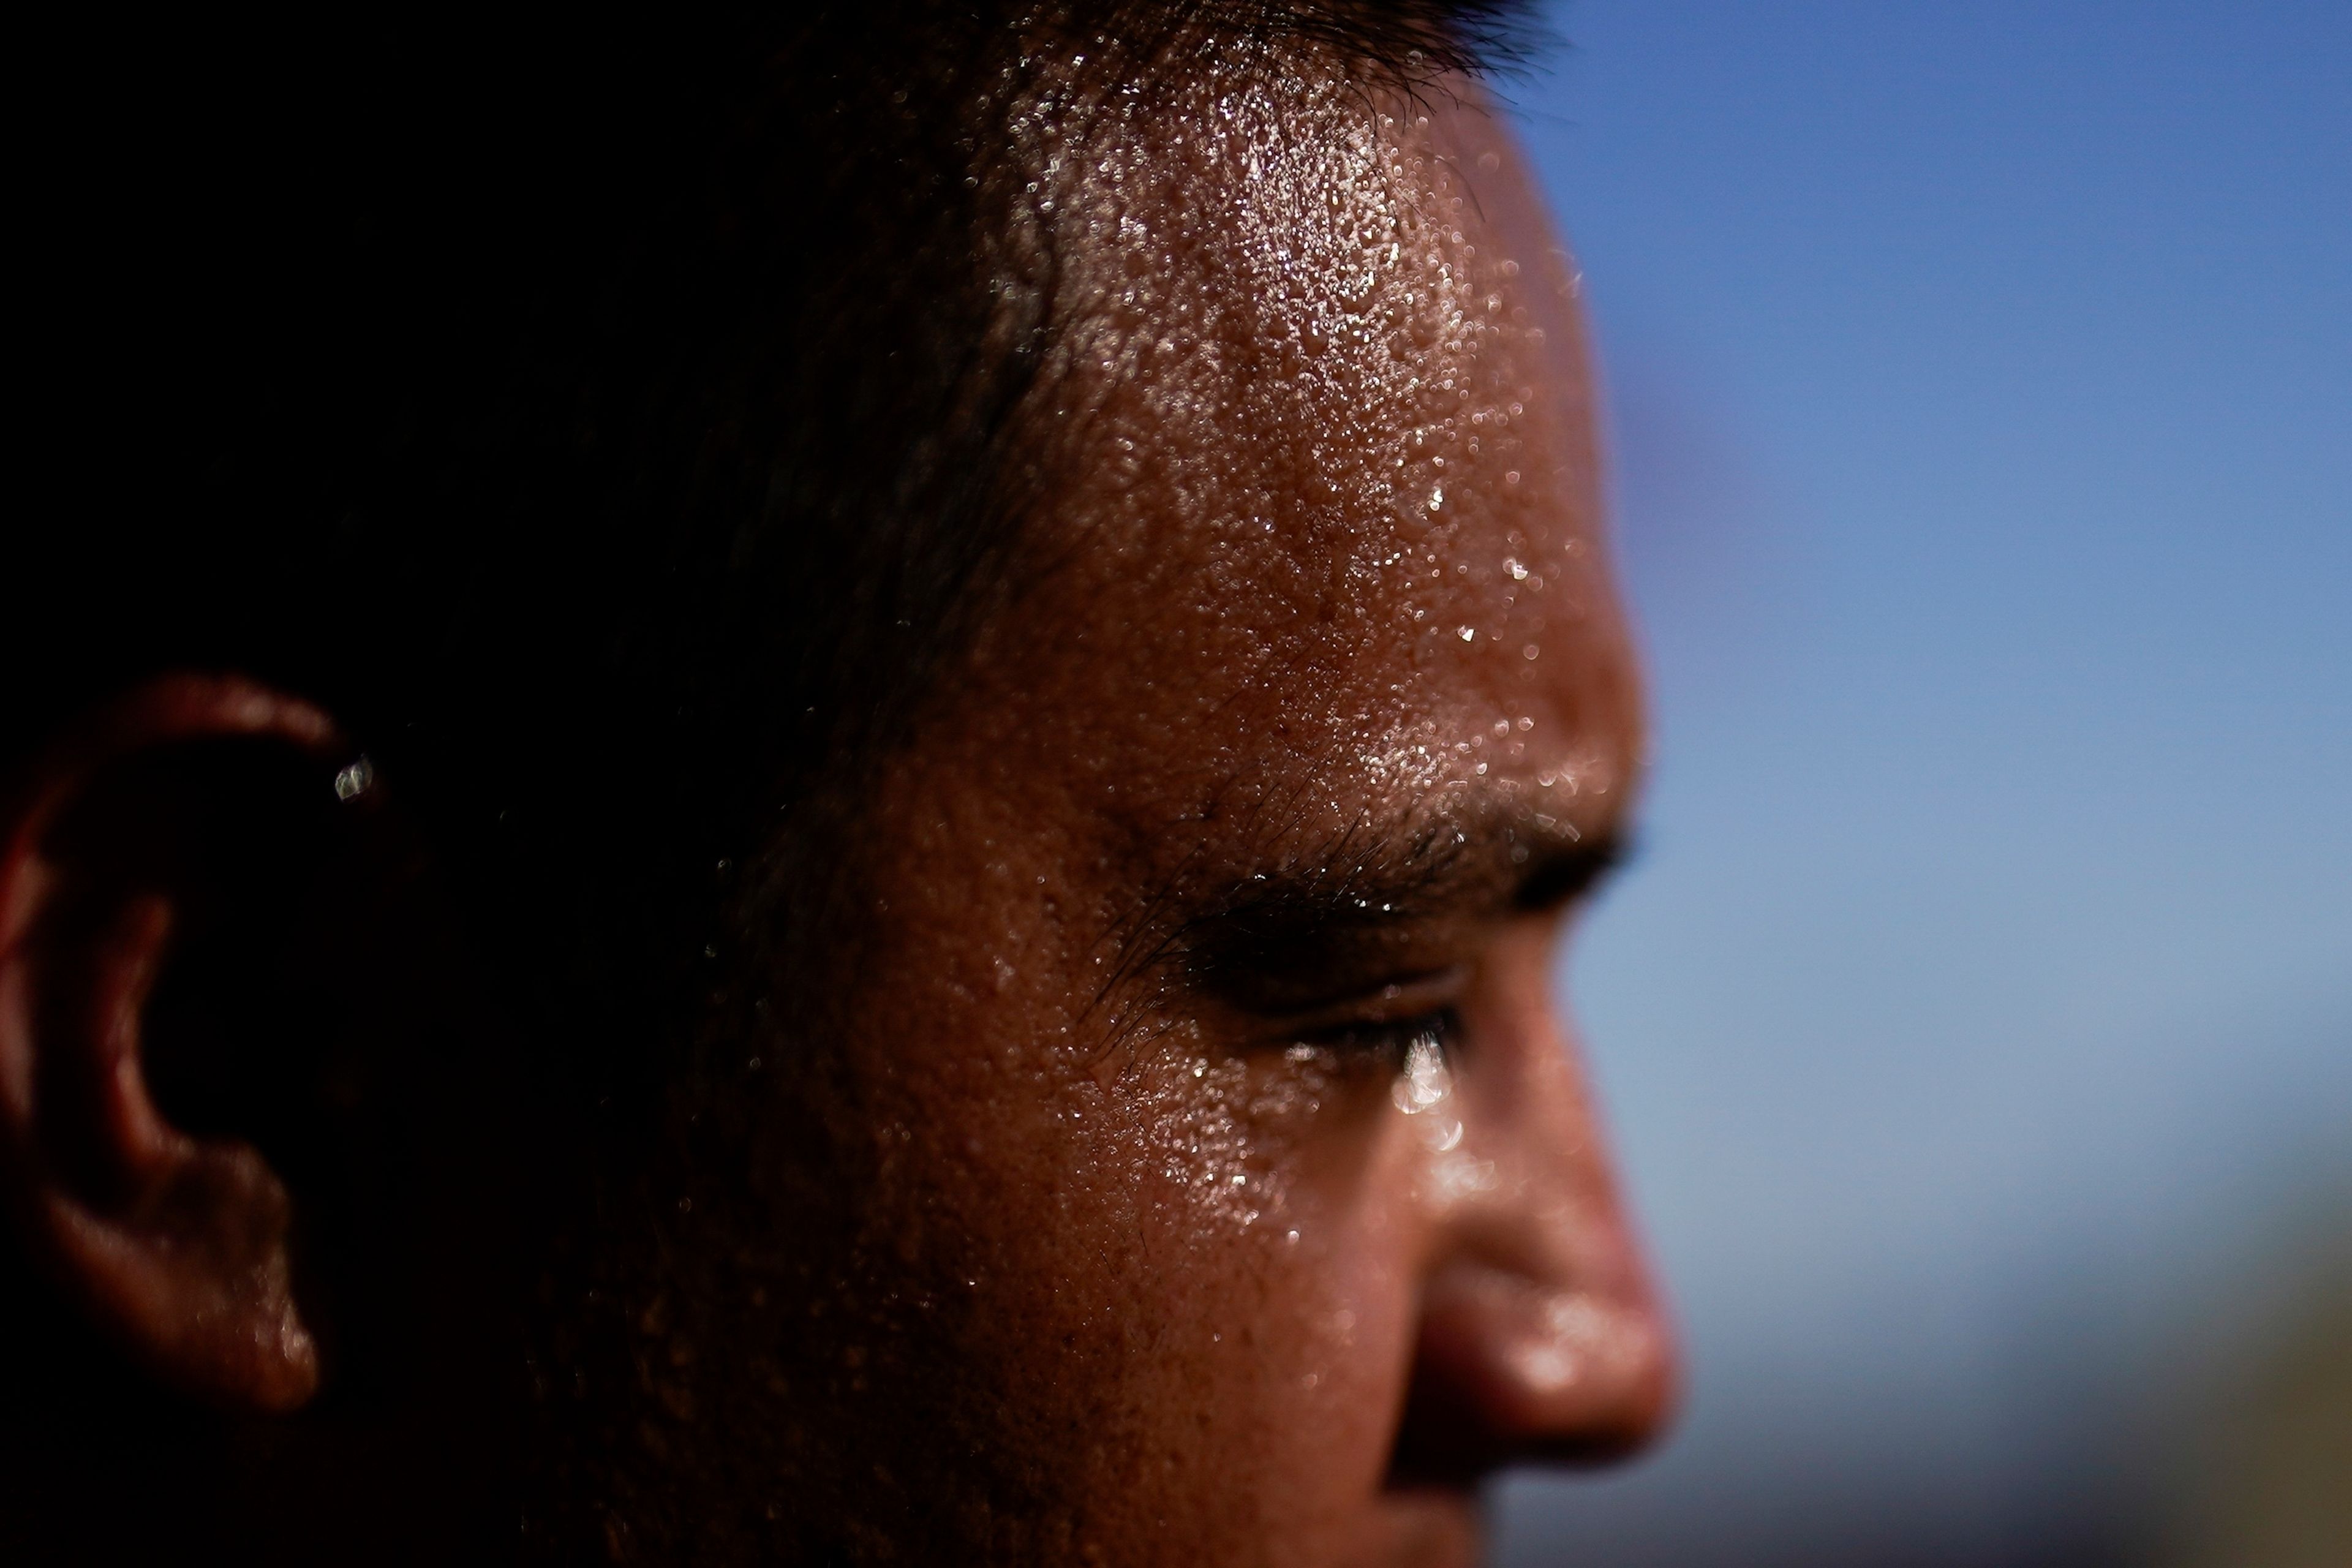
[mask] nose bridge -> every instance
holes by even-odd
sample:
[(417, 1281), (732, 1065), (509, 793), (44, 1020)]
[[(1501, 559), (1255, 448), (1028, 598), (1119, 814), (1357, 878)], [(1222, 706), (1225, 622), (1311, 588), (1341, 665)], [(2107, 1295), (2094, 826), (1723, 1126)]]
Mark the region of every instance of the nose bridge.
[(1486, 972), (1466, 1020), (1468, 1041), (1455, 1069), (1465, 1152), (1492, 1169), (1466, 1199), (1441, 1216), (1441, 1255), (1462, 1252), (1520, 1275), (1536, 1287), (1647, 1301), (1649, 1289), (1633, 1221), (1622, 1199), (1603, 1124), (1580, 1056), (1549, 986), (1548, 947), (1536, 933), (1516, 933)]
[(1662, 1426), (1675, 1383), (1670, 1337), (1612, 1168), (1595, 1105), (1549, 991), (1545, 942), (1493, 969), (1465, 1016), (1466, 1041), (1454, 1068), (1460, 1133), (1454, 1147), (1432, 1154), (1430, 1248), (1422, 1292), (1422, 1321), (1405, 1449), (1478, 1469), (1518, 1458), (1602, 1459), (1643, 1447)]

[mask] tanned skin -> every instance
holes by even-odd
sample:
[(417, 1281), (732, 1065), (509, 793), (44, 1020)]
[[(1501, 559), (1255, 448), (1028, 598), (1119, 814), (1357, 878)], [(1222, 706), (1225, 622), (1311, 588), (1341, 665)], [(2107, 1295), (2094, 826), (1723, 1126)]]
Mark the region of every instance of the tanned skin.
[[(429, 846), (320, 853), (350, 930), (416, 931), (319, 980), (384, 1032), (420, 1031), (445, 1092), (397, 1100), (413, 1119), (456, 1116), (431, 1150), (323, 1217), (252, 1142), (177, 1124), (146, 1063), (155, 975), (220, 873), (91, 848), (149, 807), (121, 770), (203, 742), (271, 749), (335, 825), (397, 805), (399, 779), (356, 776), (335, 716), (227, 673), (169, 671), (45, 752), (12, 797), (0, 890), (0, 1119), (17, 1235), (95, 1388), (152, 1388), (166, 1436), (257, 1455), (180, 1522), (255, 1542), (251, 1554), (399, 1560), (409, 1550), (617, 1560), (1327, 1565), (1468, 1564), (1480, 1550), (1476, 1483), (1504, 1464), (1614, 1458), (1654, 1436), (1670, 1403), (1674, 1356), (1555, 985), (1561, 942), (1629, 835), (1645, 750), (1640, 679), (1608, 560), (1578, 280), (1502, 119), (1466, 79), (1405, 91), (1211, 74), (1140, 121), (1100, 115), (1055, 164), (1066, 357), (1036, 395), (1042, 495), (1010, 584), (824, 833), (832, 926), (777, 952), (751, 914), (710, 947), (730, 989), (668, 1114), (681, 1154), (659, 1166), (604, 1309), (627, 1337), (626, 1421), (572, 1416), (597, 1395), (553, 1305), (500, 1258), (501, 1192), (530, 1184), (498, 1131), (444, 1105), (530, 1092), (474, 1072), (503, 1026), (471, 1000), (495, 954), (451, 955), (434, 941)], [(336, 1217), (386, 1215), (362, 1250), (403, 1258), (415, 1312), (370, 1314), (365, 1291), (323, 1288)], [(731, 868), (750, 911), (812, 861), (787, 822), (775, 849)], [(394, 1342), (408, 1381), (352, 1416), (334, 1391)]]

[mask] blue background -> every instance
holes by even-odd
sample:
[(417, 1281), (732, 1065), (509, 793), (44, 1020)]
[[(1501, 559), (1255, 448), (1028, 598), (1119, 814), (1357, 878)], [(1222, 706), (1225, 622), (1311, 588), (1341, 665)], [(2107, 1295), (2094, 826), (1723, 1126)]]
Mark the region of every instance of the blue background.
[(2315, 1254), (2352, 1231), (2352, 4), (1582, 1), (1551, 13), (1568, 45), (1505, 90), (1583, 268), (1611, 404), (1621, 547), (1650, 650), (1661, 734), (1643, 856), (1580, 933), (1565, 976), (1692, 1353), (1693, 1394), (1676, 1442), (1622, 1479), (1512, 1480), (1499, 1500), (1506, 1563), (1971, 1563), (2137, 1560), (2168, 1526), (2183, 1428)]

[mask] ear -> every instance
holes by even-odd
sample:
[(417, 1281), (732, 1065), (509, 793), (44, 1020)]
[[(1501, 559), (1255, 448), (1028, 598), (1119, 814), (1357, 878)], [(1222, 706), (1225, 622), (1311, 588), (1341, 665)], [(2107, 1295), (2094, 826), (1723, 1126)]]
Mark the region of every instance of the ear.
[[(324, 714), (301, 702), (235, 678), (174, 676), (153, 682), (102, 713), (79, 735), (37, 762), (0, 814), (0, 1189), (32, 1256), (127, 1352), (169, 1383), (229, 1406), (283, 1413), (305, 1404), (320, 1383), (318, 1343), (297, 1300), (288, 1187), (257, 1147), (236, 1136), (179, 1125), (155, 1090), (152, 1015), (167, 959), (192, 928), (223, 929), (220, 908), (253, 904), (252, 888), (224, 894), (219, 885), (268, 875), (243, 846), (220, 847), (221, 801), (272, 793), (221, 784), (258, 757), (281, 783), (290, 770), (335, 811), (334, 795), (363, 792), (368, 782)], [(241, 1042), (205, 1039), (194, 1055), (235, 1050)], [(248, 1016), (232, 1004), (207, 1015), (234, 1023)]]

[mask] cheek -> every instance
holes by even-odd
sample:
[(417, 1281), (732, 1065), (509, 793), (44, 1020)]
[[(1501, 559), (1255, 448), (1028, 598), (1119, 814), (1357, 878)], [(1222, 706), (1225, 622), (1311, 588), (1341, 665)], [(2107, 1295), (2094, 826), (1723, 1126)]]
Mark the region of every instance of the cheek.
[[(893, 1394), (929, 1410), (930, 1424), (971, 1432), (997, 1470), (1046, 1478), (1070, 1510), (1100, 1520), (1106, 1497), (1140, 1517), (1185, 1517), (1233, 1548), (1208, 1560), (1258, 1561), (1267, 1542), (1337, 1539), (1359, 1530), (1385, 1471), (1412, 1335), (1411, 1171), (1397, 1152), (1387, 1073), (1324, 1074), (1188, 1054), (1162, 1043), (1101, 1074), (1081, 1062), (1049, 1079), (1003, 1073), (995, 1095), (963, 1094), (932, 1107), (877, 1229), (903, 1238), (913, 1213), (943, 1249), (901, 1258), (886, 1289), (948, 1300), (962, 1278), (980, 1281), (925, 1382)], [(921, 1173), (925, 1150), (964, 1152)]]
[(1150, 1409), (1170, 1447), (1213, 1458), (1227, 1487), (1239, 1473), (1272, 1505), (1308, 1518), (1322, 1500), (1339, 1511), (1379, 1486), (1401, 1394), (1412, 1329), (1412, 1261), (1417, 1244), (1410, 1154), (1398, 1149), (1387, 1104), (1391, 1074), (1381, 1069), (1319, 1070), (1312, 1064), (1169, 1058), (1130, 1074), (1105, 1095), (1129, 1159), (1140, 1300), (1131, 1303), (1154, 1323), (1155, 1354), (1129, 1371), (1150, 1388)]

